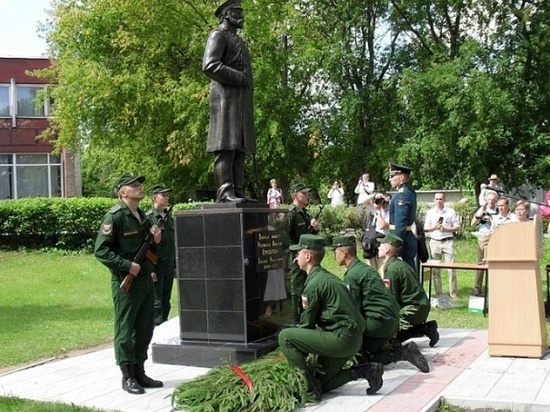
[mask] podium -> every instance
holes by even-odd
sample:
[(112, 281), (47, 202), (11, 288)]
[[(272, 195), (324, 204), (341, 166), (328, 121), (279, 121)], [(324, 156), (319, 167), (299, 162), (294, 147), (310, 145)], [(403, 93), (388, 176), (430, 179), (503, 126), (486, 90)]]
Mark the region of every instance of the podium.
[(539, 262), (541, 255), (541, 227), (538, 214), (531, 222), (513, 222), (502, 225), (492, 234), (486, 250), (486, 259), (489, 270), (489, 356), (500, 356), (542, 358), (548, 349)]

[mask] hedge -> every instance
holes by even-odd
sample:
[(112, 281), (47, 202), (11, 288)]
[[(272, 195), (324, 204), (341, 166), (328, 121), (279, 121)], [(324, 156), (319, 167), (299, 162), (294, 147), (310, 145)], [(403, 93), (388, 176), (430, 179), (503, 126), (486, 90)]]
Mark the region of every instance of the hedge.
[[(11, 249), (32, 248), (54, 248), (71, 250), (86, 249), (91, 250), (98, 230), (104, 215), (118, 200), (114, 198), (44, 198), (39, 197), (13, 200), (0, 200), (0, 246)], [(194, 204), (176, 204), (173, 210), (180, 210), (192, 208)], [(143, 210), (148, 210), (152, 204), (149, 199), (142, 201), (141, 206)]]

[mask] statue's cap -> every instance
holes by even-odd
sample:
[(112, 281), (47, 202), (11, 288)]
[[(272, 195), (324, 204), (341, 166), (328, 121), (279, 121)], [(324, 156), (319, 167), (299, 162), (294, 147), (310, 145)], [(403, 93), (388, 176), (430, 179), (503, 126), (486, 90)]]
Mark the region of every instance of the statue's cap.
[(215, 12), (215, 17), (219, 18), (228, 10), (234, 8), (242, 8), (240, 0), (227, 0), (218, 7)]

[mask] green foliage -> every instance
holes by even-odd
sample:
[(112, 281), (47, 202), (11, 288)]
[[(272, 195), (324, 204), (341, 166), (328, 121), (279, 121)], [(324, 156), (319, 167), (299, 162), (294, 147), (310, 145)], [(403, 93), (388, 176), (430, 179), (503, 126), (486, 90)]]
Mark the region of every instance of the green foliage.
[[(42, 198), (38, 197), (13, 200), (0, 200), (0, 245), (11, 249), (28, 248), (57, 248), (66, 250), (87, 248), (91, 250), (97, 232), (104, 216), (111, 207), (119, 201), (113, 198)], [(194, 204), (179, 204), (174, 206), (174, 211), (194, 208)], [(147, 210), (152, 206), (150, 200), (144, 200), (141, 205), (142, 210)]]
[(78, 406), (73, 404), (53, 403), (40, 402), (10, 397), (0, 398), (0, 410), (7, 412), (87, 412), (100, 411), (97, 409)]

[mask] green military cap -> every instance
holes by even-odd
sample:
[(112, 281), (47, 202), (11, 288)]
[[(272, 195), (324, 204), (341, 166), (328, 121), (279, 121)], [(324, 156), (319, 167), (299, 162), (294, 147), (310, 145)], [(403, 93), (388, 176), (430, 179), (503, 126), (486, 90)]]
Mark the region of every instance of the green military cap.
[(402, 247), (403, 245), (403, 240), (399, 237), (392, 233), (387, 233), (384, 237), (377, 239), (379, 243), (387, 243), (395, 247)]
[(121, 188), (123, 186), (129, 185), (136, 181), (142, 183), (146, 180), (144, 176), (135, 176), (129, 172), (125, 172), (118, 178), (116, 184), (116, 188), (117, 190)]
[(356, 247), (356, 240), (355, 236), (352, 236), (349, 235), (345, 236), (335, 236), (332, 240), (332, 248), (335, 249), (339, 247)]
[(306, 185), (305, 184), (301, 182), (296, 182), (298, 183), (293, 184), (290, 188), (291, 193), (295, 193), (300, 192), (304, 193), (308, 193), (313, 189), (306, 187)]
[(223, 3), (216, 9), (214, 15), (218, 18), (219, 18), (227, 11), (234, 8), (242, 8), (240, 0), (228, 0)]
[(394, 163), (389, 163), (390, 176), (401, 173), (403, 174), (410, 175), (413, 169), (407, 166), (401, 165)]
[(325, 239), (321, 236), (309, 234), (304, 234), (300, 236), (299, 243), (296, 245), (292, 245), (288, 248), (293, 251), (298, 251), (302, 249), (314, 250), (315, 251), (320, 251), (324, 250), (325, 244)]
[(167, 187), (163, 184), (156, 184), (151, 187), (149, 191), (150, 195), (160, 194), (165, 193), (167, 193), (172, 191), (172, 189)]

